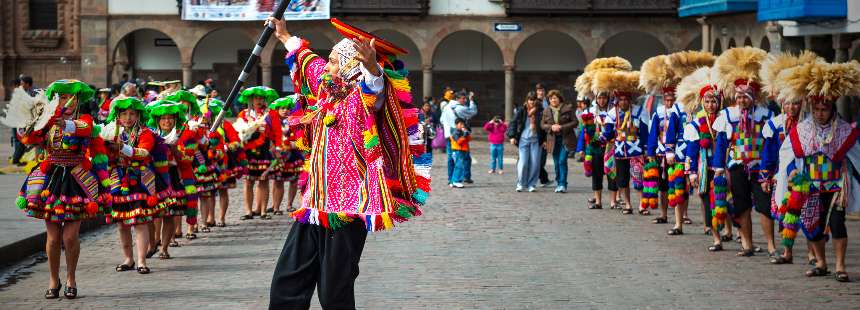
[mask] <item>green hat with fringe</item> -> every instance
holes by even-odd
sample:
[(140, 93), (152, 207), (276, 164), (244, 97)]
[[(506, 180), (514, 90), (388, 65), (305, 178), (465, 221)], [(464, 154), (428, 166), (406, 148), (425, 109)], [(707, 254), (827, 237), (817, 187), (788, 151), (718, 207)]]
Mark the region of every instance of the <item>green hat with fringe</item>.
[(46, 96), (51, 100), (55, 94), (67, 94), (74, 95), (78, 98), (78, 102), (86, 102), (93, 98), (95, 91), (85, 83), (78, 80), (71, 79), (67, 80), (58, 80), (50, 84), (46, 90)]
[(274, 89), (264, 86), (257, 86), (248, 88), (242, 91), (238, 99), (238, 103), (245, 105), (250, 103), (249, 98), (254, 97), (260, 97), (264, 98), (267, 104), (272, 102), (280, 97), (278, 93)]
[(133, 97), (128, 97), (112, 101), (110, 111), (105, 123), (109, 123), (116, 119), (119, 113), (118, 110), (122, 109), (123, 110), (132, 109), (141, 112), (140, 119), (142, 123), (146, 123), (147, 117), (146, 109), (142, 101), (137, 98)]
[(197, 116), (202, 114), (197, 103), (197, 98), (194, 94), (189, 91), (185, 90), (178, 90), (168, 95), (163, 98), (164, 100), (173, 101), (179, 103), (183, 101), (189, 102), (190, 110), (191, 115)]
[(149, 118), (146, 125), (151, 128), (158, 128), (158, 118), (165, 115), (174, 115), (176, 118), (176, 123), (177, 127), (187, 122), (186, 116), (187, 107), (183, 104), (168, 100), (157, 100), (146, 105), (146, 110), (149, 115)]
[(291, 111), (295, 109), (298, 102), (298, 94), (293, 94), (276, 100), (269, 105), (269, 109), (278, 109), (285, 108)]

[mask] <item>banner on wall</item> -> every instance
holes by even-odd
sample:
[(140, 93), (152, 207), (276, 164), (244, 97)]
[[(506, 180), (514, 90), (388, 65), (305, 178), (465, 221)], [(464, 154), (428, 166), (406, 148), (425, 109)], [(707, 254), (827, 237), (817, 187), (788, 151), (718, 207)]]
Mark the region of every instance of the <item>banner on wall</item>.
[(182, 15), (182, 20), (213, 21), (243, 21), (264, 20), (270, 16), (277, 5), (282, 1), (290, 1), (284, 14), (285, 20), (307, 20), (328, 19), (330, 15), (330, 0), (183, 0)]

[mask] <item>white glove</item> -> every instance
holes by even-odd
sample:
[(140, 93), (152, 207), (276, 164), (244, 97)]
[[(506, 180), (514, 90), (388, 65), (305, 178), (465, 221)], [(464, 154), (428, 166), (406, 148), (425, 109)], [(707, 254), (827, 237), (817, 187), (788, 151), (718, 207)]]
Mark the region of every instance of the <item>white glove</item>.
[(198, 129), (198, 128), (200, 125), (201, 124), (197, 121), (193, 120), (189, 120), (188, 123), (188, 128), (193, 131)]
[(121, 127), (117, 131), (117, 125), (115, 121), (103, 126), (100, 135), (102, 139), (109, 142), (114, 141), (118, 134), (121, 136), (123, 132), (123, 128)]

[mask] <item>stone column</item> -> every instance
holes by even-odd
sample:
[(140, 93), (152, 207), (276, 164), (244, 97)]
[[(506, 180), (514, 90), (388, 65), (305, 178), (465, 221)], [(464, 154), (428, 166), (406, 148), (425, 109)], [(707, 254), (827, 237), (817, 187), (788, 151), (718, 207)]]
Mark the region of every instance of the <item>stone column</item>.
[(514, 95), (514, 65), (504, 65), (505, 75), (505, 120), (508, 121), (512, 118), (513, 114)]
[[(832, 46), (835, 51), (834, 62), (844, 62), (849, 60), (848, 50), (851, 45), (851, 36), (844, 34), (832, 34)], [(846, 120), (851, 121), (854, 116), (852, 112), (853, 110), (849, 105), (851, 101), (847, 97), (843, 97), (837, 100), (837, 110), (842, 117)]]
[(422, 69), (423, 76), (422, 85), (422, 91), (424, 97), (432, 97), (433, 89), (432, 90), (433, 85), (432, 81), (433, 75), (432, 65), (424, 65)]
[(108, 62), (110, 47), (108, 47), (109, 29), (107, 6), (108, 8), (107, 0), (81, 1), (80, 20), (81, 72), (80, 79), (99, 88), (107, 86), (108, 80), (108, 75), (111, 69)]
[(272, 67), (271, 63), (262, 62), (260, 67), (261, 71), (262, 79), (262, 85), (265, 86), (271, 87), (276, 89), (280, 89), (280, 87), (274, 87), (271, 85), (272, 81)]
[(185, 87), (189, 88), (194, 86), (193, 83), (193, 63), (183, 63), (181, 64), (182, 74), (182, 83)]
[(701, 30), (702, 40), (702, 49), (700, 50), (707, 52), (711, 52), (711, 30), (710, 32), (711, 27), (709, 23), (707, 22), (707, 18), (703, 16), (695, 20), (702, 26)]

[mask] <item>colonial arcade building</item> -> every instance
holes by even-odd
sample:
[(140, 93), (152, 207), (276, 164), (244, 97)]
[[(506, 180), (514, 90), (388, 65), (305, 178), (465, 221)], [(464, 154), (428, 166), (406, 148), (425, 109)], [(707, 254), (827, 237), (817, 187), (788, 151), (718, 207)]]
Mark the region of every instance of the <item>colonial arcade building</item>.
[[(718, 52), (731, 46), (750, 45), (766, 49), (783, 48), (778, 30), (768, 31), (769, 24), (757, 23), (754, 12), (693, 12), (679, 17), (679, 7), (692, 1), (662, 0), (578, 0), (564, 1), (542, 0), (397, 0), (381, 1), (331, 0), (331, 14), (379, 35), (408, 50), (405, 60), (416, 98), (427, 96), (439, 97), (444, 86), (475, 90), (480, 107), (479, 120), (498, 115), (510, 116), (511, 110), (537, 82), (559, 89), (569, 98), (574, 96), (573, 82), (588, 62), (597, 57), (619, 56), (629, 59), (637, 68), (647, 57), (688, 49), (704, 49)], [(58, 78), (76, 77), (100, 87), (119, 82), (123, 73), (135, 78), (162, 80), (178, 79), (188, 86), (209, 78), (215, 79), (218, 90), (225, 94), (240, 71), (262, 26), (262, 22), (207, 22), (182, 20), (177, 0), (0, 0), (1, 24), (0, 76), (3, 84), (0, 96), (9, 98), (11, 79), (22, 73), (33, 76), (38, 87)], [(262, 52), (262, 59), (248, 83), (266, 85), (289, 93), (288, 68), (283, 64), (284, 49), (273, 41)], [(312, 48), (325, 55), (340, 37), (326, 21), (302, 21), (287, 24), (291, 32), (310, 41)]]

